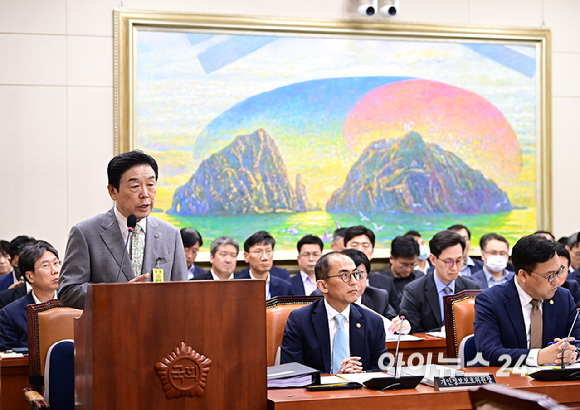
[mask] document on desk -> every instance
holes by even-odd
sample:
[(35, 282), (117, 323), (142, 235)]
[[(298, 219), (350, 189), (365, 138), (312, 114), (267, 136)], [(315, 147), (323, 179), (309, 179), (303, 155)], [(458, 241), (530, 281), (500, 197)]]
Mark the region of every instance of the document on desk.
[(320, 373), (318, 370), (293, 362), (276, 366), (271, 366), (267, 368), (267, 383), (268, 388), (279, 388), (302, 387), (312, 384), (320, 384)]
[[(406, 376), (423, 376), (423, 378), (420, 383), (426, 385), (433, 387), (434, 385), (434, 377), (451, 377), (462, 376), (465, 374), (464, 371), (455, 368), (434, 364), (428, 366), (406, 367), (401, 368), (401, 375)], [(389, 370), (389, 374), (394, 375), (393, 370)]]
[(340, 374), (340, 377), (348, 381), (360, 383), (362, 384), (368, 380), (375, 378), (384, 377), (389, 377), (388, 373), (380, 372), (367, 372), (365, 373), (350, 373)]
[(445, 332), (437, 331), (439, 332), (427, 332), (426, 334), (433, 337), (444, 338), (446, 338), (446, 336)]
[[(425, 339), (423, 338), (412, 335), (401, 335), (400, 341), (402, 342), (411, 341), (420, 341)], [(393, 335), (391, 336), (387, 336), (386, 341), (389, 342), (394, 341), (392, 342), (397, 342), (398, 340), (398, 335)]]

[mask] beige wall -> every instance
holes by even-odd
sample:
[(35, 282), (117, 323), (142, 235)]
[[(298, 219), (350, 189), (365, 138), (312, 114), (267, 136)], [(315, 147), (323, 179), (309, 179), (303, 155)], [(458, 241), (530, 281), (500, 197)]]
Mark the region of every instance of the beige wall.
[[(63, 252), (70, 226), (110, 207), (111, 203), (106, 191), (106, 164), (113, 154), (113, 9), (119, 5), (119, 0), (0, 0), (0, 168), (3, 179), (0, 185), (0, 238), (10, 239), (19, 234), (27, 234), (48, 240)], [(480, 25), (518, 27), (539, 27), (544, 23), (553, 33), (553, 178), (554, 232), (558, 237), (580, 229), (580, 213), (575, 211), (580, 203), (580, 188), (574, 185), (576, 175), (580, 174), (580, 47), (580, 0), (401, 0), (401, 11), (396, 21), (435, 23), (450, 25)], [(181, 11), (322, 18), (357, 18), (355, 0), (124, 0), (125, 9)]]

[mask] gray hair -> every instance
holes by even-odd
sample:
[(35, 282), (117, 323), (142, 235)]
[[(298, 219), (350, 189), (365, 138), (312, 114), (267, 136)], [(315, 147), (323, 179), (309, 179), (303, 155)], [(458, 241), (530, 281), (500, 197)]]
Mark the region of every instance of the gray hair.
[(236, 252), (239, 253), (239, 242), (235, 239), (231, 237), (227, 236), (221, 236), (216, 239), (211, 243), (210, 248), (210, 254), (214, 257), (220, 246), (227, 245), (231, 245), (235, 247), (236, 248)]

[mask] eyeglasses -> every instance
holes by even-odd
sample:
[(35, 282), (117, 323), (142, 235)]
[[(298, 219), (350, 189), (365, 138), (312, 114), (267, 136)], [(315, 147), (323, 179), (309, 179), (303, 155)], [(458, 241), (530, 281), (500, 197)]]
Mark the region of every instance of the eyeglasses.
[(63, 263), (59, 260), (57, 260), (51, 263), (49, 262), (45, 262), (39, 267), (35, 268), (35, 270), (38, 269), (49, 270), (52, 268), (51, 267), (56, 270), (58, 270), (62, 264)]
[(364, 272), (360, 270), (356, 270), (352, 272), (344, 272), (340, 274), (331, 276), (327, 276), (329, 277), (327, 278), (340, 277), (343, 282), (345, 283), (349, 283), (352, 276), (355, 280), (359, 281), (361, 280)]
[(525, 271), (527, 272), (532, 273), (533, 273), (546, 279), (550, 283), (551, 283), (558, 277), (562, 274), (566, 266), (562, 265), (558, 271), (550, 273), (547, 276), (524, 268), (521, 269)]
[(498, 252), (498, 251), (489, 251), (482, 250), (485, 254), (493, 256), (498, 256), (507, 257), (509, 256), (507, 252), (503, 251)]
[(264, 255), (269, 256), (273, 255), (273, 250), (256, 250), (249, 252), (256, 257)]
[(461, 257), (455, 261), (451, 260), (442, 260), (438, 258), (440, 260), (444, 263), (447, 268), (452, 268), (455, 264), (459, 269), (463, 264), (464, 259)]

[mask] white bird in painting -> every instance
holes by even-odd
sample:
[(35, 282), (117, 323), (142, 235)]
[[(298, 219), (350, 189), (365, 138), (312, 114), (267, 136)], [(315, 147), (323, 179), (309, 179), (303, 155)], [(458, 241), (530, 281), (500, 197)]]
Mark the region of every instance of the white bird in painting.
[(289, 233), (293, 236), (297, 235), (299, 231), (298, 228), (298, 227), (300, 224), (299, 222), (292, 227), (286, 230), (282, 230), (281, 233)]
[(380, 227), (377, 223), (373, 222), (372, 223), (373, 227), (374, 226), (376, 232), (378, 232), (382, 231), (385, 225), (380, 225)]
[(324, 242), (328, 242), (332, 241), (333, 237), (333, 235), (328, 232), (330, 232), (330, 228), (327, 228), (324, 233), (321, 237), (321, 240)]
[(361, 222), (366, 222), (366, 221), (370, 222), (370, 219), (366, 216), (360, 211), (359, 210), (359, 214), (361, 218)]

